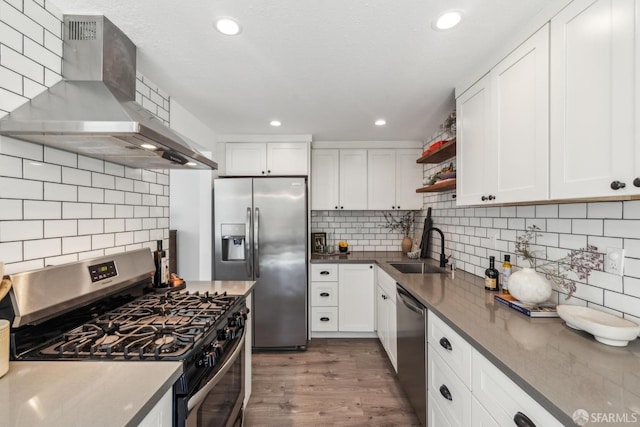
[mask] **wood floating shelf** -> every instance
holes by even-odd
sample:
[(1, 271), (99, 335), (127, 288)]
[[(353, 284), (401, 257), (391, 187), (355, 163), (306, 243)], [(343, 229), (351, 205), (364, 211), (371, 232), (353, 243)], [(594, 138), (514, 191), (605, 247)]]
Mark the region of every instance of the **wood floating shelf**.
[(437, 192), (442, 192), (454, 189), (456, 188), (456, 179), (449, 179), (440, 182), (436, 182), (435, 184), (419, 188), (416, 191), (416, 193)]
[(440, 163), (443, 161), (455, 156), (456, 154), (456, 140), (455, 138), (447, 142), (437, 149), (430, 153), (418, 159), (416, 162), (420, 164), (433, 163)]

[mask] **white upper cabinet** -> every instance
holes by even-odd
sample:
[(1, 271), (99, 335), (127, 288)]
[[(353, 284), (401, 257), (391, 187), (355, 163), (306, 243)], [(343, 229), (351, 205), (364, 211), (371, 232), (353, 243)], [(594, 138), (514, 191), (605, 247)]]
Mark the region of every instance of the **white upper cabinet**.
[(416, 159), (420, 156), (419, 150), (409, 149), (369, 149), (368, 154), (368, 193), (367, 204), (369, 210), (381, 210), (398, 209), (411, 210), (422, 209), (422, 195), (415, 192), (415, 188), (419, 186), (422, 180), (422, 166), (416, 163)]
[[(488, 74), (462, 94), (457, 100), (457, 155), (456, 159), (457, 165), (457, 205), (467, 205), (481, 203), (482, 198), (488, 198), (488, 188), (495, 188), (493, 182), (490, 181), (491, 168), (495, 168), (495, 163), (489, 161), (496, 158), (493, 152), (495, 145), (491, 143), (491, 81)], [(487, 162), (493, 163), (487, 166)]]
[(457, 164), (457, 205), (505, 203), (548, 199), (549, 97), (549, 27), (545, 25), (496, 66), (491, 72), (462, 94), (457, 100), (457, 141), (458, 145)]
[[(635, 28), (636, 4), (635, 0), (575, 0), (551, 20), (551, 93), (550, 172), (551, 181), (550, 194), (551, 199), (563, 199), (585, 197), (620, 196), (640, 193), (640, 188), (634, 186), (633, 182), (640, 172), (635, 134), (634, 108), (638, 90), (635, 82), (636, 57)], [(611, 187), (621, 187), (621, 182), (625, 186), (616, 190)]]
[(302, 175), (308, 175), (307, 160), (308, 144), (304, 143), (227, 143), (225, 147), (226, 153), (225, 174), (239, 176)]
[(311, 209), (316, 210), (330, 210), (339, 209), (339, 150), (335, 149), (323, 149), (321, 150), (312, 150), (311, 159)]
[(340, 173), (340, 209), (349, 210), (363, 210), (367, 209), (367, 150), (350, 150), (340, 150), (340, 163), (339, 167)]

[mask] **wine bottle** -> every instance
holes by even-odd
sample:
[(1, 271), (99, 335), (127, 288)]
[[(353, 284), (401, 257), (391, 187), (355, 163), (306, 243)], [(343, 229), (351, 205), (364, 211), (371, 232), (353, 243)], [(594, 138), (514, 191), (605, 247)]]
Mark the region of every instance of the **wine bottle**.
[(495, 256), (490, 256), (489, 260), (490, 264), (489, 268), (485, 270), (485, 290), (495, 291), (499, 290), (499, 273), (497, 269), (495, 269)]
[(512, 266), (510, 262), (510, 255), (504, 255), (504, 261), (502, 265), (502, 272), (501, 285), (503, 294), (509, 294), (508, 285), (508, 281), (512, 271)]
[(157, 240), (157, 250), (153, 254), (155, 269), (154, 279), (153, 283), (154, 287), (159, 288), (165, 286), (166, 284), (164, 281), (164, 266), (166, 258), (166, 253), (163, 249), (162, 240)]

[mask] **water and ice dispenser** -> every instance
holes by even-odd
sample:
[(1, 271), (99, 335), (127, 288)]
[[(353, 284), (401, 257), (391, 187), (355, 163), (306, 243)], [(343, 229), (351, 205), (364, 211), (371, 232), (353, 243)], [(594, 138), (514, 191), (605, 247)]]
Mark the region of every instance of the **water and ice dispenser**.
[(221, 224), (221, 232), (222, 240), (221, 244), (222, 250), (222, 261), (246, 261), (245, 252), (245, 246), (247, 243), (245, 240), (245, 224)]

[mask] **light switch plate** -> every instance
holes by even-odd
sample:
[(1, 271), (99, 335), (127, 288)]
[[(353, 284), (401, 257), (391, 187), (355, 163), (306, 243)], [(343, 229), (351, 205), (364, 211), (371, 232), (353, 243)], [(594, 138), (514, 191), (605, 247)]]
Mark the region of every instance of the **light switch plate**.
[(619, 248), (607, 248), (604, 263), (604, 271), (613, 274), (620, 276), (624, 275), (623, 274), (624, 260), (624, 250)]

